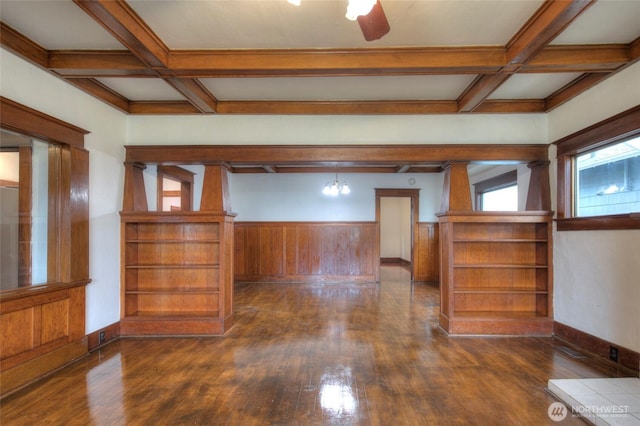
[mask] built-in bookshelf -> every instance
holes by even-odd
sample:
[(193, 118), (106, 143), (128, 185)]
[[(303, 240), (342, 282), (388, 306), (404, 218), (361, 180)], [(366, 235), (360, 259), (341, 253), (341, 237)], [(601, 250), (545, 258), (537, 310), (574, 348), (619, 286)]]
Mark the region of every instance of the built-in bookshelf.
[(179, 214), (166, 212), (122, 212), (122, 286), (121, 335), (192, 335), (223, 334), (233, 324), (232, 295), (233, 216), (206, 212), (183, 212)]
[(468, 212), (449, 212), (439, 215), (441, 254), (441, 301), (440, 326), (450, 334), (550, 335), (552, 331), (552, 261), (551, 216), (550, 212)]

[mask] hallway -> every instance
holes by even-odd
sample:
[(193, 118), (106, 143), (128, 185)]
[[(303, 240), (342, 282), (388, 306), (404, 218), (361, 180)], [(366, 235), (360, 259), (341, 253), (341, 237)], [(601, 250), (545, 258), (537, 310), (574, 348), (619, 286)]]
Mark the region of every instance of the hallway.
[[(553, 338), (448, 337), (437, 328), (439, 294), (435, 284), (411, 284), (407, 270), (397, 267), (383, 267), (381, 284), (237, 284), (235, 295), (236, 324), (225, 337), (189, 338), (131, 338), (118, 340), (32, 386), (2, 400), (0, 422), (4, 425), (126, 425), (454, 425), (482, 424), (527, 425), (557, 424), (549, 419), (547, 409), (556, 400), (544, 392), (548, 379), (616, 377), (618, 372), (589, 358), (571, 358)], [(579, 418), (569, 417), (561, 424), (584, 424)]]

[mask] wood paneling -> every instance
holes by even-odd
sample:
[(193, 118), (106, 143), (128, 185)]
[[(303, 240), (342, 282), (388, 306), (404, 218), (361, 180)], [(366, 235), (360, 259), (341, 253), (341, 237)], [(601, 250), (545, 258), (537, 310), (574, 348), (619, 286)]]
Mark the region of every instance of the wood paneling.
[(87, 353), (87, 344), (84, 335), (85, 313), (85, 281), (65, 285), (45, 285), (36, 287), (29, 293), (17, 291), (4, 294), (0, 306), (0, 379), (2, 383), (2, 396), (6, 394)]
[(439, 240), (438, 223), (419, 222), (417, 227), (416, 238), (414, 242), (414, 250), (415, 254), (414, 261), (414, 279), (417, 281), (426, 281), (435, 282), (439, 280)]
[(240, 281), (314, 282), (349, 281), (377, 281), (379, 265), (379, 256), (376, 243), (378, 227), (374, 222), (241, 222), (235, 224), (235, 280)]
[[(9, 393), (87, 353), (87, 343), (85, 335), (85, 287), (89, 282), (89, 153), (83, 148), (86, 131), (0, 96), (0, 127), (52, 144), (50, 154), (54, 153), (49, 174), (50, 187), (48, 200), (51, 208), (48, 216), (48, 229), (57, 231), (49, 236), (50, 246), (48, 253), (48, 283), (35, 286), (27, 286), (25, 281), (22, 287), (0, 293), (0, 380), (2, 384), (2, 395)], [(21, 230), (21, 241), (28, 241), (26, 230)], [(27, 269), (23, 262), (21, 270)]]

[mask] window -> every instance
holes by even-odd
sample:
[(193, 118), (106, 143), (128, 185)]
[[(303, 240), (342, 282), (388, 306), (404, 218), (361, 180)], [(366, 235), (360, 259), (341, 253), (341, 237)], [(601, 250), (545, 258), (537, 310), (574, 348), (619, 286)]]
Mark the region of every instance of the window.
[(476, 210), (485, 211), (518, 211), (517, 170), (510, 172), (479, 182), (474, 185), (475, 192)]
[(629, 229), (640, 229), (640, 105), (556, 142), (558, 153), (558, 230)]
[(628, 213), (640, 210), (640, 137), (638, 137), (575, 156), (574, 176), (575, 186), (575, 217), (584, 217)]

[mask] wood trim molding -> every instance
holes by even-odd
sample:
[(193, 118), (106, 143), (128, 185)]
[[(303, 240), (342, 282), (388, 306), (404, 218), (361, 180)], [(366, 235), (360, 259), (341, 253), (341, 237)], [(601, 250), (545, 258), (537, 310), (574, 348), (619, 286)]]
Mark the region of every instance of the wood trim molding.
[(508, 145), (492, 144), (475, 145), (471, 144), (435, 144), (431, 145), (337, 145), (331, 146), (317, 145), (170, 145), (126, 146), (126, 163), (187, 164), (206, 164), (237, 163), (261, 165), (266, 163), (289, 164), (299, 164), (325, 162), (348, 163), (352, 165), (372, 163), (380, 163), (398, 164), (435, 163), (439, 166), (442, 161), (515, 161), (525, 163), (548, 160), (548, 144), (512, 144)]
[(594, 149), (604, 145), (635, 136), (640, 135), (640, 104), (620, 113), (553, 142), (557, 147), (557, 156), (578, 154), (588, 149)]
[[(589, 353), (594, 357), (607, 360), (633, 372), (633, 374), (638, 375), (640, 367), (640, 353), (634, 351), (590, 334), (561, 323), (556, 321), (554, 324), (554, 336), (559, 339), (569, 343)], [(618, 362), (610, 360), (610, 349), (612, 346), (618, 350)]]
[(0, 127), (28, 136), (48, 142), (65, 144), (80, 147), (84, 147), (84, 136), (90, 132), (23, 105), (4, 97), (0, 96)]
[[(117, 322), (110, 325), (101, 328), (87, 335), (88, 346), (88, 350), (91, 352), (103, 346), (120, 338), (120, 322)], [(101, 335), (103, 336), (103, 340), (101, 340)]]
[(572, 156), (593, 149), (640, 135), (640, 105), (625, 111), (558, 140), (553, 143), (557, 146), (557, 217), (556, 222), (558, 231), (596, 230), (611, 229), (640, 229), (640, 219), (637, 214), (610, 215), (597, 217), (572, 217), (573, 169)]

